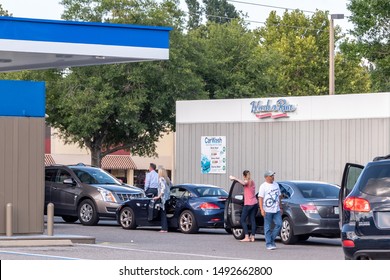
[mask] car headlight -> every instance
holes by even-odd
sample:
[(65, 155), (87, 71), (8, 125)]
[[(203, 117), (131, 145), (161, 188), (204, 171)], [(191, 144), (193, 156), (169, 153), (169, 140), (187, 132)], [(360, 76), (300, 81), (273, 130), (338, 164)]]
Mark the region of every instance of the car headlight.
[(117, 201), (114, 196), (112, 192), (102, 188), (98, 188), (98, 190), (102, 196), (103, 200), (107, 202), (112, 202), (117, 203)]

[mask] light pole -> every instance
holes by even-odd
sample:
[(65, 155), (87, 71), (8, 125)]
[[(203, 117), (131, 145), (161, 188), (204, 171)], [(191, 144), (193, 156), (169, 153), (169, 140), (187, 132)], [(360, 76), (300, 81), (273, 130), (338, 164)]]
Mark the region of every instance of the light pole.
[(344, 14), (332, 14), (330, 15), (329, 34), (329, 95), (334, 95), (335, 93), (335, 73), (334, 52), (334, 19), (344, 19)]

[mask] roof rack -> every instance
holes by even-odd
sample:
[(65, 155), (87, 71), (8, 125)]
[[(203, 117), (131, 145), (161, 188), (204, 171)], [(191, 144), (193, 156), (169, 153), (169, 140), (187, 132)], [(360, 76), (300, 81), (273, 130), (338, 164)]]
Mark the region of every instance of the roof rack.
[(383, 156), (379, 156), (374, 158), (373, 161), (377, 161), (390, 159), (390, 153), (389, 155)]

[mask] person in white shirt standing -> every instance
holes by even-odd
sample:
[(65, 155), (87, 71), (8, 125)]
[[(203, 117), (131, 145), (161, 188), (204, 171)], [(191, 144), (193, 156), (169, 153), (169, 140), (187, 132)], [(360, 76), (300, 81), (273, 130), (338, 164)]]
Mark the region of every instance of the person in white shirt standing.
[(159, 182), (159, 178), (158, 173), (154, 170), (156, 170), (156, 166), (154, 163), (150, 163), (149, 170), (150, 171), (146, 174), (145, 185), (144, 189), (146, 194), (153, 194), (153, 196), (157, 196), (158, 192)]
[[(281, 192), (278, 184), (274, 182), (274, 178), (275, 172), (271, 171), (266, 171), (264, 174), (265, 181), (260, 187), (258, 195), (259, 203), (261, 214), (264, 218), (264, 229), (266, 245), (266, 249), (272, 250), (276, 249), (275, 239), (279, 234), (281, 228), (282, 222), (281, 196)], [(272, 223), (274, 223), (274, 227), (272, 230)]]

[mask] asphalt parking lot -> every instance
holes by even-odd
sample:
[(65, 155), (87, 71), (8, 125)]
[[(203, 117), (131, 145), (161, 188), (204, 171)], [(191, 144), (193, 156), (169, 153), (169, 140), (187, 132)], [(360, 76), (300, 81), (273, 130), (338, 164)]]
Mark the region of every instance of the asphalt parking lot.
[(274, 251), (265, 250), (264, 236), (258, 235), (255, 242), (240, 242), (236, 240), (222, 229), (203, 229), (197, 234), (183, 234), (179, 232), (160, 233), (158, 228), (138, 228), (134, 230), (124, 230), (114, 221), (102, 221), (95, 227), (84, 226), (78, 223), (72, 224), (67, 224), (56, 218), (54, 229), (54, 235), (70, 235), (93, 236), (97, 239), (95, 244), (83, 244), (75, 243), (70, 246), (44, 246), (22, 247), (6, 247), (0, 248), (0, 260), (58, 260), (71, 259), (94, 260), (154, 260), (158, 259), (169, 260), (242, 260), (246, 259), (257, 260), (340, 260), (345, 259), (340, 244), (340, 239), (310, 238), (306, 241), (293, 245), (287, 245), (277, 242), (278, 249)]

